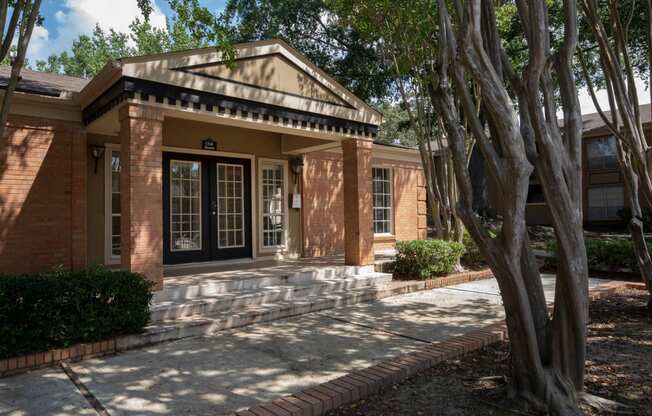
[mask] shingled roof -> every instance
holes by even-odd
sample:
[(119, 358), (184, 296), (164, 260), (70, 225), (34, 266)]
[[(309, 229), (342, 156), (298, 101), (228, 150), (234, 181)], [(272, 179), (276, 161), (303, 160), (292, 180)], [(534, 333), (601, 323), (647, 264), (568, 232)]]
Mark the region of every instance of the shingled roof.
[[(44, 72), (35, 71), (23, 69), (20, 74), (21, 78), (18, 83), (16, 90), (22, 92), (53, 97), (60, 97), (62, 93), (69, 92), (76, 93), (82, 90), (83, 88), (90, 80), (86, 79)], [(11, 66), (0, 66), (0, 88), (5, 89), (11, 74)]]
[[(598, 113), (582, 114), (583, 127), (584, 135), (590, 135), (593, 133), (598, 133), (605, 129), (606, 125)], [(645, 104), (640, 106), (641, 121), (644, 126), (652, 122), (652, 108), (651, 104)], [(608, 119), (611, 119), (611, 111), (605, 111), (604, 113)]]

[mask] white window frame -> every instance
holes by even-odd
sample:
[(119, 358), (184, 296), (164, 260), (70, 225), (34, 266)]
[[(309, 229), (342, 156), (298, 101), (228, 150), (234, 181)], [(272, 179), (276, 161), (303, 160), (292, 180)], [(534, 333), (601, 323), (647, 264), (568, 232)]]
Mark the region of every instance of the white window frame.
[[(241, 169), (241, 179), (240, 183), (241, 195), (241, 207), (242, 227), (241, 232), (242, 244), (234, 244), (222, 246), (220, 243), (220, 233), (221, 229), (220, 227), (221, 223), (219, 218), (220, 216), (219, 207), (217, 214), (218, 218), (217, 223), (217, 244), (219, 249), (239, 248), (246, 247), (246, 224), (245, 201), (245, 193), (244, 189), (245, 177), (245, 170), (244, 166), (240, 164), (222, 163), (219, 162), (215, 164), (218, 171), (216, 177), (217, 181), (216, 184), (217, 188), (216, 193), (218, 200), (217, 202), (219, 206), (219, 185), (220, 180), (219, 173), (219, 167), (222, 166), (226, 167), (228, 166)], [(236, 230), (228, 230), (232, 232)], [(234, 212), (229, 214), (234, 215)]]
[[(275, 252), (279, 252), (285, 250), (287, 246), (289, 230), (288, 199), (287, 195), (289, 191), (288, 184), (289, 169), (288, 168), (288, 160), (268, 158), (257, 158), (258, 168), (258, 217), (260, 221), (258, 229), (258, 239), (260, 242), (260, 251), (264, 253)], [(283, 188), (283, 222), (284, 226), (283, 235), (283, 245), (267, 246), (264, 245), (263, 192), (263, 169), (265, 165), (281, 165), (283, 170)]]
[[(256, 157), (252, 154), (228, 152), (198, 149), (163, 145), (161, 150), (164, 152), (168, 152), (186, 154), (205, 155), (212, 156), (227, 157), (250, 160), (250, 172), (252, 180), (250, 180), (250, 190), (252, 197), (252, 211), (255, 210), (253, 199), (256, 189), (256, 181), (252, 179), (256, 177)], [(258, 256), (258, 233), (255, 231), (258, 229), (257, 216), (252, 214), (251, 219), (252, 223), (251, 227), (252, 245), (252, 259), (256, 259)]]
[(202, 203), (203, 193), (202, 187), (203, 175), (202, 171), (203, 169), (203, 162), (194, 160), (172, 159), (169, 161), (170, 165), (174, 162), (185, 164), (199, 163), (199, 233), (200, 237), (199, 242), (199, 248), (194, 248), (178, 249), (173, 247), (174, 241), (172, 237), (173, 232), (172, 229), (173, 224), (172, 217), (173, 213), (172, 212), (172, 182), (171, 165), (170, 168), (170, 173), (168, 179), (168, 185), (170, 190), (169, 195), (169, 219), (168, 217), (169, 225), (169, 231), (170, 252), (186, 252), (199, 251), (203, 250), (203, 241), (204, 237), (203, 222), (204, 220), (202, 211), (203, 209)]
[[(113, 255), (112, 248), (112, 179), (112, 168), (111, 164), (113, 152), (117, 152), (120, 153), (120, 145), (112, 143), (105, 143), (104, 168), (105, 211), (104, 212), (105, 222), (104, 245), (105, 249), (104, 258), (104, 263), (107, 265), (115, 265), (121, 262), (120, 256)], [(122, 166), (123, 161), (121, 156), (120, 162)], [(121, 195), (123, 191), (121, 188)]]
[[(374, 237), (394, 237), (395, 212), (394, 208), (395, 204), (394, 183), (394, 171), (392, 166), (384, 165), (372, 165), (372, 226), (374, 230)], [(373, 218), (374, 205), (373, 176), (373, 169), (385, 169), (389, 171), (390, 196), (391, 204), (389, 208), (390, 213), (389, 218), (389, 232), (383, 233), (375, 233), (375, 224)]]

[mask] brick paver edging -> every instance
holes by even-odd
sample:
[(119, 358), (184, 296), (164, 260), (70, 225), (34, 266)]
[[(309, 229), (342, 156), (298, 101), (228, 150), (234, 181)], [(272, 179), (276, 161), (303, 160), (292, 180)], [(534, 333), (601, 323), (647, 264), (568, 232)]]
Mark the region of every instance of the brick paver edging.
[[(494, 343), (507, 339), (507, 328), (505, 322), (499, 322), (480, 329), (471, 331), (463, 335), (451, 338), (447, 340), (433, 343), (417, 351), (400, 355), (367, 368), (355, 370), (343, 376), (322, 384), (305, 389), (298, 393), (282, 397), (276, 400), (263, 403), (238, 413), (233, 416), (320, 416), (331, 410), (343, 405), (356, 402), (396, 383), (404, 380), (423, 370), (427, 369), (449, 359), (459, 357)], [(625, 282), (610, 282), (593, 288), (590, 292), (590, 299), (594, 300), (611, 295), (630, 287), (631, 283)]]
[[(62, 362), (75, 362), (119, 352), (118, 343), (119, 338), (113, 338), (108, 340), (91, 343), (82, 343), (67, 347), (0, 360), (0, 377), (57, 365)], [(460, 273), (445, 277), (416, 282), (406, 282), (402, 285), (379, 291), (376, 297), (377, 299), (390, 296), (395, 296), (408, 293), (464, 283), (493, 277), (490, 269), (474, 272)]]
[(424, 280), (424, 287), (425, 290), (438, 288), (465, 283), (486, 279), (494, 277), (491, 269), (484, 269), (479, 271), (465, 272), (453, 274), (449, 276)]
[(54, 349), (44, 352), (39, 352), (12, 358), (0, 360), (0, 377), (8, 376), (14, 374), (57, 365), (62, 362), (74, 362), (106, 355), (112, 354), (116, 352), (116, 338), (99, 342), (78, 344), (68, 347)]

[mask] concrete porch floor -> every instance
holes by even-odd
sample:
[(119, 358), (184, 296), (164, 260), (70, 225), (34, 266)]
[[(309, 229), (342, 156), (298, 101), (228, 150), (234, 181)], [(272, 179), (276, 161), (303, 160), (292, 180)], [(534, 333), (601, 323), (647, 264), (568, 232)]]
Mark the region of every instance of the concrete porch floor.
[[(282, 275), (311, 271), (322, 268), (345, 266), (344, 255), (331, 256), (277, 260), (273, 259), (259, 258), (252, 261), (248, 261), (229, 263), (199, 263), (184, 265), (168, 265), (164, 267), (164, 288), (186, 285), (199, 284), (206, 279), (217, 280), (235, 280), (242, 279), (276, 277)], [(390, 261), (394, 258), (394, 250), (384, 250), (375, 252), (375, 264)]]

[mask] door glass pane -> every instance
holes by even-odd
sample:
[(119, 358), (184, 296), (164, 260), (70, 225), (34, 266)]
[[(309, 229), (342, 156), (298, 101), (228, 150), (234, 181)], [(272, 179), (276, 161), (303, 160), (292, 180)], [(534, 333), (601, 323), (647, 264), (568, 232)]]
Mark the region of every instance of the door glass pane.
[(221, 164), (217, 163), (217, 203), (218, 213), (217, 214), (218, 248), (233, 248), (245, 246), (244, 235), (244, 201), (243, 197), (244, 191), (244, 174), (242, 165)]
[(201, 250), (202, 246), (201, 215), (201, 162), (195, 161), (170, 160), (170, 237), (171, 251), (182, 251)]
[(265, 163), (262, 168), (262, 199), (263, 231), (263, 247), (275, 247), (284, 246), (285, 214), (284, 166), (281, 164)]

